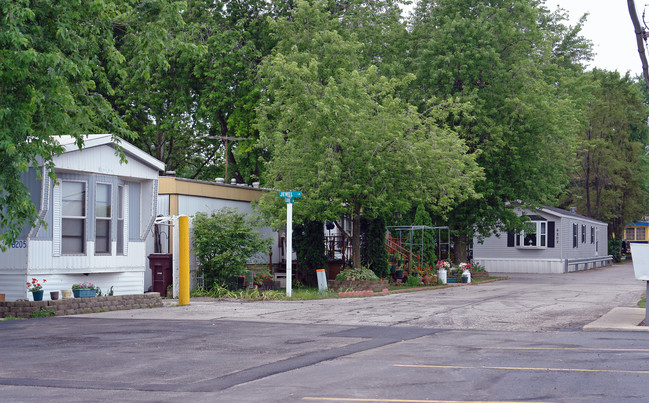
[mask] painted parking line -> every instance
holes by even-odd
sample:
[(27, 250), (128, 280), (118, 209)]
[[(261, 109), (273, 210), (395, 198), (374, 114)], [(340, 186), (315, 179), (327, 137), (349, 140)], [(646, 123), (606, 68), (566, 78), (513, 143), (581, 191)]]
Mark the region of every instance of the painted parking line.
[[(399, 399), (387, 399), (373, 398), (369, 399), (357, 398), (323, 397), (303, 397), (302, 400), (317, 401), (349, 402), (386, 402), (409, 403), (519, 403), (521, 402), (501, 401), (478, 401), (456, 400), (433, 400)], [(526, 401), (526, 403), (551, 403), (549, 402), (530, 402)]]
[(392, 366), (399, 367), (422, 368), (451, 369), (485, 369), (517, 371), (535, 371), (558, 372), (583, 372), (606, 373), (621, 373), (644, 374), (649, 374), (649, 371), (635, 370), (611, 370), (589, 369), (567, 368), (551, 368), (519, 367), (486, 366), (468, 366), (446, 365), (429, 365), (407, 364), (396, 364)]
[(471, 346), (443, 345), (439, 347), (446, 347), (448, 348), (452, 347), (457, 348), (476, 349), (499, 350), (528, 350), (535, 351), (533, 350), (546, 351), (586, 351), (593, 352), (591, 351), (604, 352), (645, 352), (649, 353), (649, 349), (643, 348), (599, 348), (577, 347), (503, 347), (481, 346)]

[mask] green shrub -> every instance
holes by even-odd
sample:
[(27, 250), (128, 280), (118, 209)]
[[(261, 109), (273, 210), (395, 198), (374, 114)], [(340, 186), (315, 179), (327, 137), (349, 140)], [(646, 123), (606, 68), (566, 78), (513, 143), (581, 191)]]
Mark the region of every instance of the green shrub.
[(335, 280), (342, 281), (375, 281), (380, 279), (372, 270), (362, 267), (359, 268), (351, 269), (346, 269), (342, 271), (336, 276)]
[(209, 215), (201, 212), (196, 214), (193, 218), (193, 249), (196, 255), (199, 271), (203, 275), (205, 288), (209, 289), (216, 285), (223, 286), (230, 289), (235, 289), (237, 285), (237, 277), (244, 274), (248, 261), (257, 254), (268, 252), (272, 240), (262, 238), (258, 230), (253, 227), (255, 223), (245, 214), (239, 213), (229, 208), (224, 208), (213, 212)]
[(363, 217), (361, 220), (361, 261), (363, 265), (368, 267), (379, 277), (384, 278), (389, 275), (389, 269), (387, 261), (388, 257), (385, 238), (386, 228), (385, 220), (381, 217), (369, 219)]
[(621, 262), (621, 251), (622, 239), (618, 237), (617, 238), (609, 237), (608, 246), (608, 254), (612, 256), (613, 257), (613, 261), (617, 263)]
[(308, 221), (304, 223), (296, 226), (293, 232), (294, 238), (293, 246), (296, 252), (298, 262), (297, 269), (298, 279), (305, 284), (310, 285), (317, 285), (316, 269), (324, 269), (327, 265), (327, 257), (325, 253), (325, 240), (323, 223), (318, 221)]
[(409, 287), (415, 287), (420, 285), (421, 281), (418, 276), (414, 275), (410, 274), (412, 275), (408, 275), (406, 281), (406, 285)]

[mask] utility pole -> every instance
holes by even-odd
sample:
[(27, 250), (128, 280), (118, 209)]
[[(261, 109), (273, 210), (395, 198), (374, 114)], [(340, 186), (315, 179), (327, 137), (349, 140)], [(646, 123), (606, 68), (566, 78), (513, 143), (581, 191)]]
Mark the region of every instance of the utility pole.
[(253, 138), (232, 137), (230, 136), (207, 136), (204, 138), (211, 139), (216, 139), (225, 140), (225, 183), (229, 183), (228, 170), (229, 172), (229, 141), (250, 140)]
[[(649, 35), (646, 28), (642, 27), (640, 23), (635, 5), (634, 0), (627, 0), (628, 8), (631, 19), (633, 24), (636, 37), (637, 46), (642, 65), (643, 76), (648, 89), (649, 87), (649, 66), (646, 55), (645, 50), (645, 43)], [(643, 20), (644, 18), (644, 12), (643, 14)]]

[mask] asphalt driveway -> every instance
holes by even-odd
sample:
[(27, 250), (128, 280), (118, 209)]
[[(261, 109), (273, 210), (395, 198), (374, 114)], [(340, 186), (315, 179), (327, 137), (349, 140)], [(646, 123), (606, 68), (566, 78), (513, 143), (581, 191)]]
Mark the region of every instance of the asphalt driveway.
[(453, 286), (447, 288), (366, 298), (345, 298), (303, 301), (271, 301), (249, 302), (202, 299), (192, 299), (189, 306), (174, 306), (162, 308), (81, 315), (87, 317), (171, 320), (226, 320), (282, 323), (366, 326), (406, 326), (422, 328), (451, 329), (510, 330), (537, 331), (579, 329), (617, 307), (635, 307), (645, 289), (645, 283), (634, 278), (632, 263), (628, 263), (603, 268), (566, 274), (502, 274), (510, 279), (488, 283)]

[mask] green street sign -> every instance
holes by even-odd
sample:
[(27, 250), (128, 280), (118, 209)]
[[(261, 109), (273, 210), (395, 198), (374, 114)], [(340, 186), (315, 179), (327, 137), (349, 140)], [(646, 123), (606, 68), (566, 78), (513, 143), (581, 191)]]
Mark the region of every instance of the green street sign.
[(280, 197), (287, 198), (297, 198), (301, 197), (301, 191), (280, 191), (279, 194)]
[(294, 201), (294, 198), (299, 198), (302, 196), (301, 191), (280, 191), (278, 196), (284, 198), (286, 203), (291, 203), (291, 205)]

